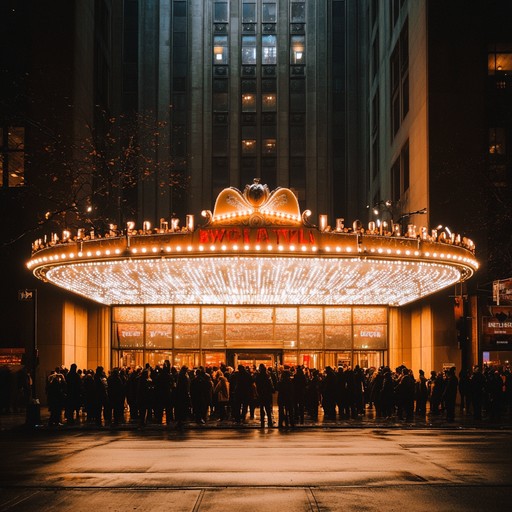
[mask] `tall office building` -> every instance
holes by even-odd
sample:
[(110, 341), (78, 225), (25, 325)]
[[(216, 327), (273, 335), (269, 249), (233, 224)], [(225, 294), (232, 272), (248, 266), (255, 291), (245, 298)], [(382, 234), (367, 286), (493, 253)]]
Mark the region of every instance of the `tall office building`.
[(155, 220), (181, 208), (182, 212), (198, 212), (209, 207), (223, 188), (233, 186), (242, 188), (256, 177), (273, 189), (277, 186), (289, 187), (297, 193), (301, 204), (316, 212), (357, 218), (364, 207), (367, 179), (361, 141), (366, 117), (362, 115), (367, 76), (360, 64), (362, 33), (367, 25), (359, 2), (338, 0), (324, 2), (261, 0), (214, 1), (194, 0), (140, 1), (124, 0), (123, 83), (124, 105), (151, 112), (168, 127), (173, 172), (180, 172), (189, 178), (188, 203), (181, 202), (172, 191), (162, 194), (156, 182), (145, 184), (143, 192), (144, 213)]

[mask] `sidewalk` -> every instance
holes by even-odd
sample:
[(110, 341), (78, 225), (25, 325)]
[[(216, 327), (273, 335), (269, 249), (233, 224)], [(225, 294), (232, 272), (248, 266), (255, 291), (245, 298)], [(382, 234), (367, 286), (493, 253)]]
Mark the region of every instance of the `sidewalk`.
[[(374, 409), (366, 409), (365, 415), (354, 419), (347, 419), (327, 420), (323, 418), (322, 408), (319, 408), (319, 420), (313, 421), (306, 417), (305, 422), (287, 430), (320, 429), (492, 429), (505, 430), (512, 429), (512, 414), (508, 411), (504, 411), (499, 420), (492, 420), (485, 416), (480, 420), (475, 420), (472, 415), (468, 415), (457, 408), (455, 421), (451, 422), (447, 421), (443, 414), (433, 415), (427, 413), (426, 417), (415, 417), (411, 423), (394, 417), (388, 419), (376, 418)], [(81, 418), (80, 422), (70, 425), (48, 426), (49, 413), (46, 406), (40, 406), (40, 422), (35, 426), (31, 420), (27, 421), (26, 411), (4, 414), (0, 414), (0, 432), (10, 430), (37, 430), (60, 431), (135, 430), (162, 431), (178, 428), (174, 422), (169, 425), (149, 422), (141, 428), (138, 421), (129, 421), (129, 413), (125, 414), (126, 422), (115, 426), (109, 425), (98, 426), (94, 423), (88, 423)], [(222, 429), (260, 429), (259, 408), (256, 409), (254, 419), (247, 418), (245, 422), (238, 424), (231, 420), (220, 421), (214, 418), (210, 419), (204, 424), (198, 424), (192, 421), (186, 422), (183, 428), (189, 430)], [(274, 418), (277, 419), (277, 408), (274, 408)]]

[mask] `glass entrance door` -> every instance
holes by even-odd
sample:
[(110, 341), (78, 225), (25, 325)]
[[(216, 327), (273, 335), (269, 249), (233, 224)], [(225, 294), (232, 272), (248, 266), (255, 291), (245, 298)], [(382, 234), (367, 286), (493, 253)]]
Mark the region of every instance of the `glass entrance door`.
[(384, 351), (354, 351), (353, 356), (353, 362), (354, 366), (357, 365), (364, 369), (373, 367), (374, 368), (378, 368), (383, 365), (384, 355)]
[(267, 367), (273, 367), (275, 361), (274, 354), (270, 353), (250, 353), (245, 352), (241, 353), (235, 353), (235, 369), (239, 365), (244, 365), (242, 366), (253, 368), (253, 367), (257, 368), (262, 363)]

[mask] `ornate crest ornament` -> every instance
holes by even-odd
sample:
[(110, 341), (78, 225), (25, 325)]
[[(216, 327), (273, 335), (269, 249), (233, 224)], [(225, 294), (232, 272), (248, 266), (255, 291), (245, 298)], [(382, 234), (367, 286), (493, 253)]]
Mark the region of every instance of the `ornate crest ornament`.
[(266, 184), (262, 185), (259, 179), (255, 178), (253, 184), (246, 186), (243, 192), (234, 187), (224, 189), (219, 195), (216, 201), (213, 214), (208, 209), (201, 213), (207, 220), (206, 226), (227, 226), (238, 224), (254, 227), (275, 225), (288, 226), (301, 226), (302, 220), (298, 200), (291, 190), (280, 187), (271, 192)]

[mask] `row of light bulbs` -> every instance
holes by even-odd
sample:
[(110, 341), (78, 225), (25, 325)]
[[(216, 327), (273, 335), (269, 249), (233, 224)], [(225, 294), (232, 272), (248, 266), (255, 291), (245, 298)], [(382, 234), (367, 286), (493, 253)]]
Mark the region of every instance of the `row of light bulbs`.
[[(123, 247), (101, 249), (72, 252), (63, 252), (46, 255), (31, 259), (27, 265), (29, 269), (33, 267), (50, 263), (84, 258), (93, 259), (105, 257), (118, 257), (126, 253), (127, 249), (132, 256), (145, 255), (158, 255), (176, 253), (208, 252), (212, 253), (223, 252), (230, 252), (251, 251), (272, 253), (276, 251), (285, 252), (317, 253), (321, 249), (316, 245), (309, 246), (305, 245), (277, 245), (245, 244), (240, 246), (236, 244), (230, 245), (225, 244), (219, 245), (212, 244), (208, 246), (202, 245), (149, 246)], [(451, 252), (421, 251), (417, 249), (376, 247), (367, 248), (362, 245), (355, 247), (337, 245), (332, 247), (328, 245), (323, 248), (324, 253), (349, 254), (354, 253), (380, 255), (384, 257), (411, 257), (415, 258), (422, 257), (436, 260), (440, 259), (470, 266), (475, 271), (478, 267), (478, 263), (475, 259)]]
[(460, 276), (459, 271), (453, 267), (432, 262), (402, 261), (352, 258), (345, 260), (327, 260), (319, 258), (300, 259), (294, 258), (252, 258), (227, 256), (219, 259), (203, 258), (181, 258), (177, 260), (145, 259), (93, 262), (81, 262), (53, 267), (46, 272), (46, 278), (59, 286), (105, 304), (149, 304), (168, 303), (201, 304), (362, 304), (401, 305), (438, 290), (457, 281)]

